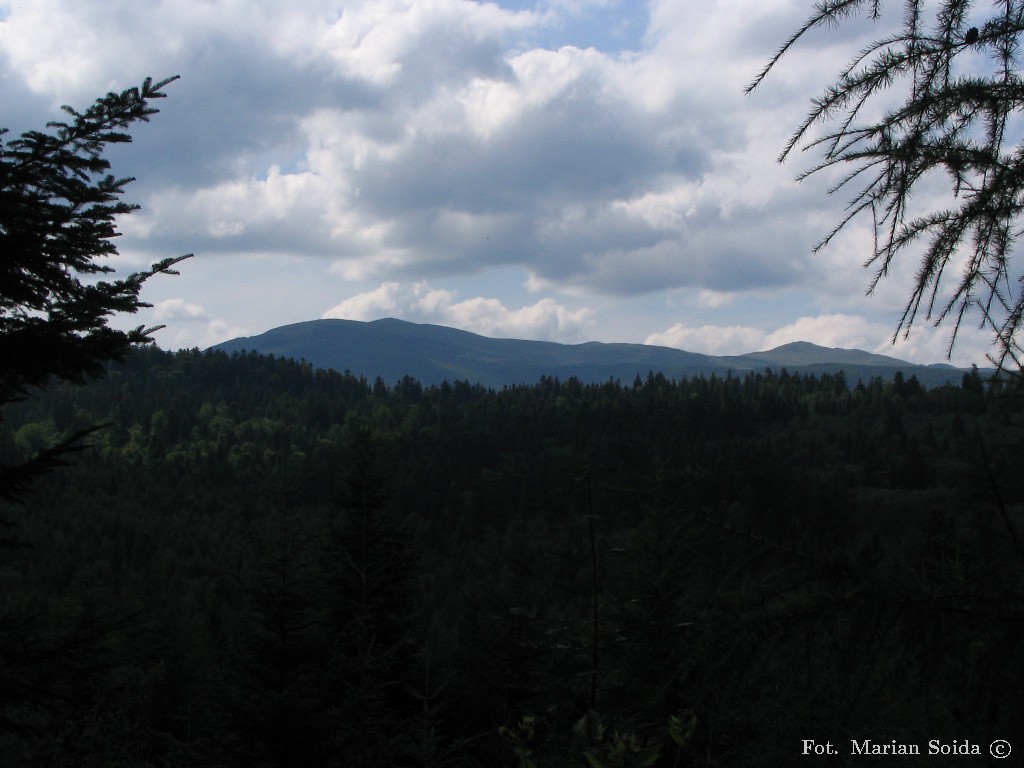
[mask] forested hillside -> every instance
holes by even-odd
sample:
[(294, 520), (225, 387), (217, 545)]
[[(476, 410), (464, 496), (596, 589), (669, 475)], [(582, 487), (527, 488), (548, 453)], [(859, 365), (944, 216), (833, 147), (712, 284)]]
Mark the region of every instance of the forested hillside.
[(1024, 405), (1016, 391), (966, 376), (962, 385), (925, 390), (914, 380), (849, 382), (841, 375), (810, 377), (778, 373), (671, 381), (659, 375), (597, 385), (551, 379), (498, 391), (457, 383), (425, 388), (413, 380), (371, 382), (275, 358), (146, 349), (86, 387), (59, 386), (5, 409), (0, 431), (0, 459), (13, 463), (79, 428), (110, 422), (69, 465), (42, 479), (24, 505), (0, 509), (24, 547), (1, 548), (0, 593), (8, 632), (0, 638), (0, 749), (10, 766), (537, 766), (770, 766), (797, 762), (803, 738), (849, 746), (850, 739), (909, 742), (1009, 739), (1021, 733), (1024, 617), (1024, 489), (1019, 481)]
[(460, 380), (498, 389), (535, 382), (543, 376), (579, 379), (582, 384), (602, 383), (610, 379), (630, 380), (651, 370), (663, 372), (670, 379), (738, 375), (785, 367), (791, 372), (819, 375), (842, 372), (854, 379), (893, 378), (897, 372), (909, 379), (912, 375), (927, 387), (959, 382), (964, 372), (948, 365), (919, 365), (863, 351), (821, 347), (807, 342), (794, 342), (766, 351), (724, 357), (688, 352), (677, 348), (644, 344), (592, 342), (572, 344), (510, 338), (493, 338), (450, 327), (386, 318), (367, 322), (337, 319), (322, 319), (277, 327), (257, 336), (237, 338), (216, 345), (212, 349), (230, 354), (253, 352), (312, 363), (317, 368), (339, 370), (394, 381), (410, 375), (425, 386)]

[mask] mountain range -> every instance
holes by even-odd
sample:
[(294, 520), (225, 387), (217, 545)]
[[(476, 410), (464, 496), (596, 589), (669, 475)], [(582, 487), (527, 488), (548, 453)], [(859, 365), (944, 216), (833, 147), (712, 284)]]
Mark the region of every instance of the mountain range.
[(315, 320), (279, 327), (256, 336), (236, 338), (210, 348), (230, 353), (248, 351), (305, 361), (319, 368), (346, 371), (372, 380), (379, 377), (390, 385), (408, 375), (427, 386), (459, 380), (495, 388), (508, 385), (536, 383), (542, 375), (566, 379), (573, 376), (586, 383), (617, 379), (624, 382), (658, 371), (668, 378), (737, 374), (768, 369), (815, 374), (843, 371), (851, 384), (876, 377), (891, 378), (899, 371), (929, 387), (950, 383), (959, 384), (964, 371), (945, 364), (920, 365), (864, 351), (822, 347), (806, 342), (794, 342), (769, 350), (734, 356), (712, 356), (666, 347), (640, 344), (590, 342), (571, 345), (552, 342), (487, 337), (452, 328), (388, 318), (368, 322), (336, 319)]

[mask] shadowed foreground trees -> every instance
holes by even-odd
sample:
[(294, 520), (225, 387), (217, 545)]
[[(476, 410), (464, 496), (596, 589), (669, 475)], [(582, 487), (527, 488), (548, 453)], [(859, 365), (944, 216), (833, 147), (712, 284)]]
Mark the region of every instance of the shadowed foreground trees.
[[(146, 280), (157, 273), (174, 274), (172, 266), (186, 257), (165, 259), (146, 271), (115, 280), (101, 279), (114, 271), (101, 260), (115, 254), (116, 218), (137, 208), (120, 200), (129, 179), (112, 176), (103, 153), (109, 145), (131, 141), (126, 129), (158, 112), (151, 104), (175, 77), (104, 96), (83, 112), (64, 106), (70, 121), (49, 123), (46, 131), (31, 131), (0, 145), (0, 408), (5, 408), (57, 382), (81, 383), (103, 375), (109, 362), (122, 359), (134, 346), (150, 343), (154, 328), (119, 331), (108, 326), (110, 316), (133, 313), (144, 306), (139, 293)], [(145, 749), (139, 740), (146, 729), (146, 715), (131, 710), (135, 687), (147, 687), (153, 678), (136, 677), (134, 669), (121, 668), (124, 678), (103, 691), (103, 706), (94, 707), (87, 690), (109, 671), (134, 622), (135, 607), (118, 602), (110, 584), (60, 599), (45, 591), (20, 588), (5, 593), (0, 604), (0, 738), (9, 733), (37, 746), (48, 742), (69, 760), (114, 760), (106, 750), (123, 737), (124, 754), (139, 758)], [(83, 450), (83, 439), (97, 431), (97, 421), (56, 427), (49, 423), (18, 437), (30, 452), (0, 457), (0, 552), (24, 544), (23, 530), (14, 531), (8, 505), (24, 500), (39, 475), (69, 463), (69, 454)], [(47, 750), (0, 750), (14, 763), (54, 765)]]
[(329, 716), (337, 726), (331, 740), (332, 765), (366, 768), (382, 764), (402, 764), (402, 757), (410, 752), (416, 703), (410, 687), (414, 683), (416, 650), (421, 640), (415, 628), (416, 580), (420, 572), (415, 549), (400, 520), (391, 512), (374, 439), (368, 429), (358, 430), (347, 454), (340, 496), (328, 519), (321, 554), (325, 582), (324, 607), (330, 654), (323, 671), (327, 678)]
[[(112, 314), (133, 314), (146, 305), (138, 296), (145, 281), (157, 273), (174, 274), (172, 266), (188, 256), (165, 259), (147, 271), (109, 282), (97, 278), (113, 271), (100, 260), (115, 254), (115, 219), (138, 208), (120, 199), (130, 179), (107, 174), (111, 164), (102, 155), (108, 145), (132, 141), (126, 129), (158, 112), (150, 103), (165, 96), (160, 90), (177, 77), (155, 83), (148, 77), (141, 86), (100, 98), (83, 113), (65, 105), (70, 122), (49, 122), (49, 132), (30, 131), (0, 147), (0, 288), (0, 406), (23, 397), (54, 379), (79, 383), (102, 374), (108, 361), (122, 359), (132, 346), (151, 342), (152, 327), (120, 332), (107, 324)], [(63, 463), (62, 456), (76, 449), (84, 432), (44, 448), (29, 461), (13, 466), (0, 465), (0, 499), (17, 500), (28, 491), (33, 477)]]
[[(0, 459), (19, 460), (18, 432), (49, 423), (58, 432), (109, 418), (117, 421), (57, 484), (43, 484), (18, 516), (36, 551), (12, 551), (0, 574), (6, 601), (34, 601), (43, 617), (129, 616), (131, 621), (98, 640), (102, 654), (85, 678), (65, 677), (62, 705), (33, 715), (34, 730), (0, 735), (0, 751), (51, 766), (102, 743), (108, 759), (148, 766), (281, 765), (298, 753), (309, 765), (518, 766), (527, 758), (540, 768), (610, 762), (620, 752), (627, 764), (763, 766), (792, 763), (801, 739), (927, 740), (940, 733), (984, 743), (1013, 732), (1024, 713), (1014, 684), (1024, 673), (1015, 647), (1024, 624), (1024, 505), (1012, 450), (1024, 429), (1022, 401), (1009, 384), (923, 389), (915, 380), (854, 382), (777, 373), (673, 382), (653, 374), (628, 386), (552, 380), (496, 392), (462, 383), (429, 388), (389, 387), (287, 361), (149, 349), (83, 388), (60, 384), (37, 400), (13, 404), (0, 437)], [(12, 720), (26, 713), (6, 704), (0, 714)]]

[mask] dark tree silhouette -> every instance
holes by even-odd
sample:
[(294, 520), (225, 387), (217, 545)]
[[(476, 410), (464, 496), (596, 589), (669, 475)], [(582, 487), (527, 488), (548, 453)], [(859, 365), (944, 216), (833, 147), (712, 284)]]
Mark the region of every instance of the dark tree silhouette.
[[(49, 122), (48, 132), (30, 131), (4, 145), (0, 128), (0, 372), (0, 408), (58, 381), (80, 383), (103, 375), (107, 362), (121, 359), (133, 346), (151, 341), (152, 327), (119, 332), (108, 325), (109, 317), (146, 307), (138, 296), (144, 282), (155, 273), (174, 273), (172, 266), (188, 256), (166, 259), (147, 270), (118, 280), (100, 279), (114, 270), (99, 261), (114, 254), (115, 218), (138, 208), (119, 199), (130, 179), (108, 175), (109, 163), (102, 155), (108, 145), (131, 141), (125, 129), (157, 112), (150, 104), (175, 77), (154, 84), (151, 79), (119, 94), (109, 93), (83, 112), (64, 106), (70, 122)], [(105, 617), (93, 606), (84, 620), (25, 592), (20, 600), (5, 600), (0, 610), (0, 737), (14, 734), (22, 742), (0, 744), (0, 752), (23, 753), (24, 765), (33, 750), (46, 765), (64, 748), (53, 730), (66, 720), (65, 736), (88, 719), (88, 694), (102, 687), (99, 681), (109, 657), (105, 647), (129, 620), (117, 616)], [(69, 455), (83, 447), (82, 440), (99, 427), (87, 427), (40, 448), (33, 456), (0, 462), (0, 503), (20, 502), (31, 489), (34, 478), (68, 462)], [(9, 520), (0, 519), (0, 547), (18, 544)], [(100, 721), (88, 723), (84, 730), (95, 732)]]
[[(874, 270), (870, 291), (886, 276), (901, 251), (920, 255), (920, 265), (894, 336), (907, 335), (919, 316), (938, 325), (947, 319), (953, 326), (947, 351), (950, 355), (962, 322), (971, 314), (993, 333), (995, 364), (1024, 368), (1019, 334), (1024, 320), (1024, 285), (1019, 267), (1013, 264), (1024, 206), (1024, 146), (1009, 125), (1023, 104), (1019, 52), (1024, 25), (1024, 2), (1005, 0), (982, 12), (965, 0), (944, 0), (933, 6), (919, 0), (907, 1), (900, 28), (882, 36), (857, 53), (829, 87), (812, 102), (811, 110), (784, 148), (779, 160), (787, 159), (798, 146), (819, 151), (823, 159), (800, 179), (827, 169), (847, 169), (829, 192), (854, 189), (847, 213), (817, 247), (822, 248), (853, 219), (870, 214), (876, 241), (866, 264)], [(786, 41), (747, 88), (751, 93), (794, 45), (809, 32), (863, 14), (880, 21), (884, 0), (821, 0), (808, 20)], [(914, 195), (944, 175), (949, 196), (946, 207), (923, 211), (912, 207)], [(905, 94), (903, 102), (879, 113), (894, 92)], [(820, 123), (827, 127), (820, 138), (811, 134)]]
[[(141, 327), (125, 332), (109, 327), (108, 318), (118, 313), (134, 313), (147, 305), (138, 298), (143, 283), (156, 273), (174, 274), (172, 266), (188, 256), (164, 259), (146, 271), (108, 282), (97, 278), (114, 270), (99, 261), (115, 253), (115, 218), (139, 207), (120, 200), (129, 179), (108, 175), (109, 163), (102, 155), (108, 145), (132, 141), (125, 128), (158, 112), (149, 103), (164, 96), (160, 89), (177, 78), (169, 78), (156, 83), (148, 78), (140, 86), (102, 97), (84, 112), (63, 106), (71, 121), (48, 123), (49, 132), (30, 131), (0, 147), (0, 286), (0, 359), (5, 360), (0, 375), (0, 406), (20, 398), (54, 378), (78, 383), (102, 375), (106, 362), (121, 359), (132, 346), (152, 341), (150, 334), (159, 329)], [(28, 491), (33, 477), (60, 464), (86, 433), (79, 433), (41, 452), (34, 460), (14, 466), (0, 466), (0, 500), (18, 500)]]
[(416, 681), (417, 632), (414, 620), (418, 558), (410, 534), (390, 509), (376, 441), (366, 428), (355, 435), (336, 513), (328, 522), (323, 551), (323, 567), (327, 587), (326, 620), (331, 655), (324, 673), (331, 691), (327, 712), (337, 727), (331, 746), (336, 764), (354, 768), (393, 764), (417, 746), (409, 742), (418, 709), (409, 685)]

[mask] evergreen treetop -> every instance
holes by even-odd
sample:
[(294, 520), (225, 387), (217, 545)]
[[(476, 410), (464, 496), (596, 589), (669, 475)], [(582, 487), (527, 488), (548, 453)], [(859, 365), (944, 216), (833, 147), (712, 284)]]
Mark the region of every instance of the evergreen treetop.
[[(132, 141), (126, 129), (158, 112), (150, 103), (165, 96), (161, 89), (178, 78), (172, 77), (155, 83), (148, 77), (140, 86), (102, 97), (83, 113), (64, 105), (70, 121), (48, 123), (49, 132), (31, 131), (3, 144), (4, 128), (0, 133), (0, 270), (0, 406), (45, 385), (52, 378), (77, 382), (102, 375), (106, 362), (121, 359), (133, 345), (150, 342), (154, 327), (122, 331), (109, 327), (108, 318), (119, 313), (133, 314), (147, 305), (138, 297), (143, 283), (156, 273), (174, 274), (173, 265), (189, 256), (164, 259), (146, 271), (115, 280), (96, 279), (114, 270), (99, 260), (115, 254), (116, 218), (139, 208), (120, 199), (130, 179), (107, 174), (111, 164), (102, 155), (108, 145)], [(24, 493), (32, 476), (53, 466), (74, 441), (69, 441), (29, 465), (0, 468), (0, 497), (14, 499)]]

